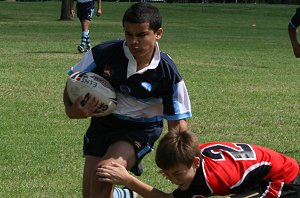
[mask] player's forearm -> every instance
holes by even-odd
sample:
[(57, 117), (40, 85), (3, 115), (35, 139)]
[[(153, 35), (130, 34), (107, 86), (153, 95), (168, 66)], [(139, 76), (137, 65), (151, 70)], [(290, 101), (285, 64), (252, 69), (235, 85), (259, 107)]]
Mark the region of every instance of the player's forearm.
[(72, 104), (67, 93), (67, 91), (65, 87), (63, 94), (63, 98), (64, 106), (67, 107), (71, 106)]
[(84, 117), (76, 111), (73, 111), (72, 108), (72, 103), (70, 99), (69, 98), (68, 94), (66, 90), (66, 87), (63, 94), (63, 100), (65, 108), (65, 112), (68, 117), (72, 119), (79, 118), (86, 118)]
[(300, 45), (297, 39), (297, 32), (295, 28), (290, 28), (289, 26), (288, 30), (289, 36), (291, 43), (295, 57), (300, 58)]
[(102, 1), (101, 0), (97, 0), (98, 6), (98, 10), (101, 9), (102, 9)]
[(297, 33), (296, 29), (292, 28), (288, 28), (289, 37), (291, 41), (292, 45), (298, 43), (297, 38)]
[(188, 124), (186, 119), (181, 119), (183, 120), (169, 120), (168, 123), (168, 131), (181, 131), (179, 132), (187, 131), (188, 129)]
[(70, 0), (70, 10), (73, 10), (74, 2), (74, 0)]
[(131, 177), (127, 178), (126, 182), (124, 185), (126, 186), (140, 195), (145, 198), (173, 198), (172, 194), (169, 194), (161, 191), (145, 183), (144, 183), (133, 176), (129, 176)]
[(72, 116), (70, 112), (71, 112), (70, 109), (70, 108), (72, 104), (67, 93), (66, 88), (64, 90), (63, 96), (63, 100), (65, 108), (65, 111), (66, 115), (70, 118), (72, 118)]

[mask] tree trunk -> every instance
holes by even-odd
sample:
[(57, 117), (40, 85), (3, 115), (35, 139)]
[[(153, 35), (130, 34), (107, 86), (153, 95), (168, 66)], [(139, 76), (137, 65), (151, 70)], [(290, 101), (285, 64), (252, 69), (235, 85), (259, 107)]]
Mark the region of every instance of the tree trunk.
[(62, 0), (61, 9), (61, 13), (60, 20), (69, 20), (71, 19), (70, 14), (70, 0)]

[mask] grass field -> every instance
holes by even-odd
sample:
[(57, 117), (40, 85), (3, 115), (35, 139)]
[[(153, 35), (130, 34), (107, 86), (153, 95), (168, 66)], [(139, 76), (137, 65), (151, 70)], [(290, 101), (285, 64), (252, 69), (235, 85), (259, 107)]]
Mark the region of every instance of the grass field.
[[(287, 24), (295, 10), (295, 6), (281, 5), (237, 4), (157, 4), (163, 14), (164, 36), (160, 42), (161, 49), (169, 53), (176, 62), (189, 90), (193, 109), (193, 117), (189, 121), (191, 130), (198, 134), (200, 142), (213, 141), (234, 141), (261, 144), (300, 160), (300, 62), (293, 55), (287, 33)], [(81, 59), (82, 55), (75, 51), (81, 37), (79, 20), (75, 19), (70, 21), (60, 21), (60, 2), (17, 3), (0, 1), (0, 118), (0, 147), (1, 151), (0, 162), (0, 197), (81, 197), (81, 177), (83, 162), (81, 151), (82, 147), (82, 137), (90, 120), (70, 120), (65, 116), (62, 100), (62, 93), (67, 76), (66, 70)], [(94, 17), (90, 31), (93, 44), (110, 39), (123, 39), (121, 23), (122, 14), (130, 3), (103, 2), (103, 17)], [(151, 153), (143, 160), (144, 174), (140, 179), (167, 191), (171, 191), (174, 187), (159, 176), (154, 161), (155, 154)]]

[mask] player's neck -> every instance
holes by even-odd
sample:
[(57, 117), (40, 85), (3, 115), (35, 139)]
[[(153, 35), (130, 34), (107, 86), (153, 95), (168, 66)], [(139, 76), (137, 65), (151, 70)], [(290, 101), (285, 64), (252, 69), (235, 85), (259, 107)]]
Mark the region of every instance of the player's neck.
[(149, 53), (142, 57), (140, 57), (136, 59), (137, 67), (137, 71), (141, 70), (146, 67), (150, 65), (151, 62), (155, 52), (155, 48), (154, 48), (152, 53)]

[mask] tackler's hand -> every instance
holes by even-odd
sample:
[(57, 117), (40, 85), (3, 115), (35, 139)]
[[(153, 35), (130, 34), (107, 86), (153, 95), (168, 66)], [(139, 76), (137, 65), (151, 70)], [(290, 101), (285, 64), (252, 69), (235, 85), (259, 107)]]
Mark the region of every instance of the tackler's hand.
[(126, 182), (130, 179), (127, 179), (131, 177), (125, 167), (115, 162), (112, 162), (112, 165), (104, 165), (98, 168), (97, 167), (96, 174), (98, 176), (98, 180), (102, 182), (108, 182), (113, 184), (124, 185), (126, 186)]

